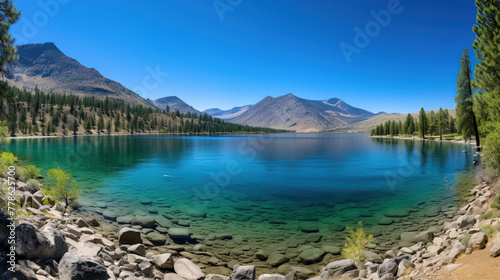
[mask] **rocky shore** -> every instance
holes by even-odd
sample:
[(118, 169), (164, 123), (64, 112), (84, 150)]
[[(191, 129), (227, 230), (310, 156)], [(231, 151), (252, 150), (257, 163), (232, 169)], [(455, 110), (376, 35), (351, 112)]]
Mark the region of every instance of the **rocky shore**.
[[(440, 270), (452, 270), (459, 267), (452, 262), (460, 255), (483, 249), (488, 241), (492, 242), (490, 252), (493, 258), (500, 254), (500, 236), (491, 239), (480, 228), (485, 225), (496, 226), (498, 218), (480, 220), (479, 216), (490, 210), (489, 206), (498, 191), (498, 186), (494, 184), (482, 184), (473, 188), (471, 194), (475, 198), (459, 210), (452, 219), (437, 229), (401, 233), (390, 249), (382, 253), (373, 245), (365, 252), (366, 262), (358, 268), (353, 260), (338, 260), (341, 249), (337, 246), (311, 246), (306, 242), (298, 247), (299, 255), (289, 256), (285, 253), (264, 251), (244, 245), (230, 249), (233, 261), (224, 261), (228, 258), (206, 249), (206, 245), (189, 243), (193, 237), (187, 229), (172, 227), (169, 219), (162, 220), (138, 219), (134, 217), (119, 229), (111, 230), (105, 222), (82, 215), (75, 211), (65, 213), (63, 204), (45, 205), (43, 193), (37, 189), (30, 189), (23, 182), (17, 182), (17, 197), (21, 205), (18, 225), (14, 229), (8, 219), (1, 219), (0, 240), (4, 246), (1, 256), (2, 279), (124, 279), (217, 280), (236, 279), (241, 280), (258, 278), (262, 280), (307, 279), (325, 280), (330, 279), (433, 279)], [(15, 238), (15, 266), (12, 270), (9, 239), (12, 234)], [(230, 235), (210, 236), (211, 242), (223, 244), (230, 239)], [(310, 263), (323, 266), (319, 269), (311, 269)], [(154, 230), (148, 224), (154, 225)]]

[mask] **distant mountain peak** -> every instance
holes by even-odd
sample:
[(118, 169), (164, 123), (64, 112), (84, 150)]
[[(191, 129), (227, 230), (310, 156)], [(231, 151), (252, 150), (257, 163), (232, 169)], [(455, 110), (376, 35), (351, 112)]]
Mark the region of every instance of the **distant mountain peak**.
[(303, 132), (322, 131), (365, 120), (375, 115), (365, 110), (353, 107), (337, 98), (333, 98), (321, 101), (304, 99), (289, 93), (288, 94), (274, 98), (268, 96), (253, 106), (248, 110), (233, 120), (234, 123), (256, 126), (299, 131)]
[(154, 100), (152, 100), (148, 99), (148, 102), (152, 105), (160, 109), (165, 110), (168, 106), (170, 111), (180, 110), (178, 111), (181, 113), (192, 113), (201, 114), (201, 112), (195, 109), (176, 96), (166, 96), (168, 97), (164, 97)]

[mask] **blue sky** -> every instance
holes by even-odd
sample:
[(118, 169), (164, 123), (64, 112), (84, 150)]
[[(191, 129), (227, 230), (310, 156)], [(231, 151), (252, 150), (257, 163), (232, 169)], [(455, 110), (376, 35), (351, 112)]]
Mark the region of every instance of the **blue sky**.
[[(216, 107), (227, 109), (240, 105), (253, 104), (269, 95), (275, 97), (292, 92), (299, 97), (318, 100), (338, 97), (350, 104), (374, 112), (417, 112), (422, 105), (425, 109), (454, 108), (455, 82), (459, 56), (464, 48), (470, 48), (475, 37), (471, 27), (475, 22), (476, 9), (473, 0), (356, 0), (342, 1), (320, 0), (313, 1), (225, 0), (106, 1), (86, 0), (43, 0), (39, 1), (14, 1), (23, 13), (21, 19), (11, 28), (19, 44), (53, 42), (66, 54), (86, 66), (95, 68), (102, 74), (151, 99), (175, 95), (200, 110)], [(341, 46), (354, 53), (346, 57)], [(356, 36), (356, 27), (365, 34)], [(374, 13), (381, 15), (378, 22)], [(152, 76), (151, 71), (160, 73)]]

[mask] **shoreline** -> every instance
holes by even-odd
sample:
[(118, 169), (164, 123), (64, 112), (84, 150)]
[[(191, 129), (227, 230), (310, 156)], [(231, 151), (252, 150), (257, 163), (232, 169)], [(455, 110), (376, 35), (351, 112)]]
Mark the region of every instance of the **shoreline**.
[[(233, 261), (221, 266), (221, 256), (200, 244), (194, 244), (190, 245), (174, 243), (164, 246), (156, 246), (148, 235), (151, 231), (146, 227), (130, 225), (118, 228), (109, 228), (109, 220), (102, 215), (102, 219), (96, 219), (79, 212), (72, 212), (68, 215), (62, 213), (60, 205), (49, 207), (45, 205), (38, 208), (25, 208), (33, 214), (27, 218), (41, 229), (48, 221), (52, 221), (62, 232), (68, 244), (80, 255), (92, 259), (99, 250), (107, 250), (109, 256), (113, 259), (117, 252), (127, 251), (126, 259), (135, 258), (143, 262), (147, 260), (152, 264), (155, 256), (168, 254), (169, 262), (186, 258), (192, 261), (196, 266), (207, 274), (212, 273), (218, 275), (217, 277), (228, 277), (234, 265), (254, 265), (257, 269), (256, 276), (277, 273), (284, 275), (293, 272), (301, 279), (313, 277), (321, 273), (321, 268), (332, 262), (342, 262), (341, 258), (331, 259), (317, 263), (317, 269), (309, 269), (307, 265), (295, 264), (286, 264), (273, 266), (269, 264), (258, 262), (257, 258), (264, 258), (263, 252), (258, 251), (254, 257), (254, 262), (250, 259), (246, 262)], [(120, 243), (123, 228), (134, 232), (138, 232), (140, 236), (132, 246)], [(113, 271), (115, 277), (120, 276), (125, 269), (116, 266), (116, 261), (106, 262), (103, 258), (102, 263), (109, 271)], [(398, 252), (393, 249), (383, 253), (370, 253), (369, 260), (375, 264), (382, 261), (387, 255), (389, 251)], [(317, 249), (304, 247), (308, 254), (313, 254)], [(452, 218), (445, 218), (451, 223), (457, 219), (456, 213)], [(399, 250), (408, 251), (404, 248), (414, 248), (412, 244), (408, 245)], [(158, 268), (159, 274), (170, 270)], [(226, 242), (225, 237), (221, 236), (221, 245)], [(28, 196), (25, 191), (20, 196), (24, 195), (26, 201)], [(473, 192), (467, 197), (471, 197), (478, 192)], [(357, 272), (363, 274), (361, 267)], [(168, 279), (164, 276), (156, 279)], [(442, 235), (444, 231), (435, 233)], [(48, 211), (45, 216), (42, 211)], [(19, 186), (25, 186), (21, 182)], [(441, 216), (439, 220), (445, 220)], [(135, 247), (141, 247), (140, 251)], [(467, 207), (470, 203), (461, 208)], [(222, 278), (218, 280), (227, 280)]]
[[(452, 143), (463, 144), (474, 145), (476, 148), (476, 141), (474, 140), (468, 140), (470, 141), (462, 140), (458, 140), (452, 139), (454, 140), (446, 139), (441, 140), (439, 139), (427, 138), (423, 139), (419, 137), (405, 137), (395, 136), (397, 137), (389, 136), (369, 136), (372, 138), (392, 139), (409, 140), (425, 141), (434, 142), (447, 142)], [(484, 146), (480, 146), (481, 149)]]

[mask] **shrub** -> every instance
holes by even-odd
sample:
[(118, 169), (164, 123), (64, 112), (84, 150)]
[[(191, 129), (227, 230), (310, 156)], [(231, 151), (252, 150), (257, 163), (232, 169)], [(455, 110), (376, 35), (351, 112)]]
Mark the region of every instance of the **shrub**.
[(50, 181), (50, 186), (45, 187), (43, 190), (44, 194), (48, 196), (55, 201), (59, 201), (61, 200), (66, 203), (66, 207), (78, 199), (78, 195), (80, 191), (77, 187), (76, 181), (71, 179), (71, 174), (61, 170), (59, 166), (57, 169), (50, 169), (47, 174)]
[(468, 243), (472, 235), (470, 234), (468, 234), (464, 236), (461, 241), (462, 245), (465, 245), (463, 246), (468, 247)]
[(31, 179), (27, 181), (27, 189), (29, 192), (34, 193), (39, 190), (40, 190), (40, 184), (37, 180)]
[(486, 166), (490, 167), (497, 172), (500, 171), (500, 131), (498, 128), (496, 131), (492, 130), (489, 134), (485, 140), (485, 147), (483, 151), (483, 159)]
[(28, 180), (33, 179), (37, 179), (39, 175), (39, 172), (43, 169), (37, 168), (33, 165), (28, 165), (24, 170), (24, 175), (27, 181)]
[(359, 226), (355, 228), (347, 227), (346, 230), (350, 236), (346, 237), (347, 242), (344, 246), (342, 252), (342, 256), (346, 259), (351, 259), (355, 261), (358, 267), (360, 267), (364, 261), (365, 258), (364, 251), (369, 243), (373, 240), (373, 236), (366, 233), (362, 226), (362, 222), (358, 222)]
[(489, 225), (484, 225), (481, 227), (481, 231), (483, 232), (490, 238), (492, 237), (495, 232), (496, 234), (496, 230), (493, 226)]
[(2, 152), (2, 154), (0, 158), (0, 163), (5, 166), (10, 166), (14, 165), (17, 160), (18, 160), (17, 157), (15, 157), (13, 153), (7, 152)]
[(494, 202), (489, 206), (494, 209), (500, 210), (500, 196), (496, 196), (498, 197), (495, 197)]

